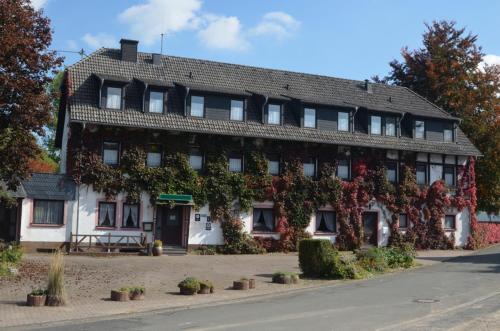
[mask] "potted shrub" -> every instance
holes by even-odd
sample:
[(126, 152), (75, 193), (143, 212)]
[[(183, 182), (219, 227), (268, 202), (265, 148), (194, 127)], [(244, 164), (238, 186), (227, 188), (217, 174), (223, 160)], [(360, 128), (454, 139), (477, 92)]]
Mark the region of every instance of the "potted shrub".
[(128, 288), (129, 292), (129, 296), (130, 300), (144, 300), (145, 292), (145, 288), (142, 286), (133, 286), (135, 287), (130, 287)]
[(191, 277), (187, 277), (177, 285), (180, 289), (180, 294), (185, 295), (193, 295), (199, 292), (200, 290), (200, 282), (195, 278)]
[(124, 301), (128, 301), (130, 296), (129, 289), (124, 287), (125, 288), (121, 288), (118, 290), (112, 290), (111, 293), (111, 300), (114, 301), (118, 301), (122, 302)]
[(160, 240), (155, 240), (153, 246), (153, 248), (152, 253), (153, 251), (153, 256), (161, 256), (163, 251), (162, 245), (162, 241)]
[(255, 283), (256, 285), (255, 280), (256, 279), (251, 278), (250, 280), (249, 278), (249, 289), (255, 289)]
[(31, 292), (31, 293), (27, 295), (27, 305), (36, 307), (43, 306), (46, 304), (47, 295), (47, 291), (43, 289), (36, 289)]
[(199, 282), (200, 286), (200, 290), (196, 293), (201, 294), (210, 294), (214, 292), (214, 287), (212, 283), (210, 281), (206, 280), (205, 281), (201, 281)]
[(249, 288), (249, 280), (246, 278), (241, 278), (240, 280), (236, 281), (233, 282), (233, 289), (236, 290), (248, 290)]

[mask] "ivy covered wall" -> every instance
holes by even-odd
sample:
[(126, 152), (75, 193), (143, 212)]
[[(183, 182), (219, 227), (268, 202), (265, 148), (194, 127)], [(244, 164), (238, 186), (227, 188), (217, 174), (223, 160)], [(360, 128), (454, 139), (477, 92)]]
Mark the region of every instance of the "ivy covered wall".
[[(336, 146), (294, 142), (286, 142), (208, 135), (154, 133), (139, 129), (107, 128), (72, 124), (69, 148), (68, 168), (77, 182), (90, 185), (110, 198), (121, 192), (126, 192), (128, 201), (138, 201), (141, 190), (149, 193), (153, 205), (159, 193), (182, 194), (191, 194), (197, 207), (208, 204), (213, 219), (221, 223), (228, 252), (246, 252), (257, 251), (256, 247), (264, 247), (269, 250), (290, 251), (296, 249), (297, 239), (308, 236), (305, 230), (310, 221), (312, 213), (320, 207), (330, 204), (337, 212), (338, 232), (336, 244), (340, 249), (349, 250), (361, 247), (363, 235), (362, 216), (363, 211), (371, 201), (380, 201), (392, 214), (389, 245), (399, 245), (404, 242), (411, 242), (418, 248), (449, 248), (453, 246), (453, 238), (446, 237), (442, 223), (447, 208), (456, 208), (459, 212), (467, 206), (471, 213), (471, 235), (468, 242), (470, 248), (479, 247), (475, 214), (476, 199), (475, 194), (474, 160), (470, 159), (467, 165), (459, 168), (456, 192), (453, 196), (441, 180), (428, 187), (417, 186), (414, 171), (415, 161), (413, 153), (402, 153), (400, 183), (393, 185), (387, 180), (384, 165), (386, 151), (362, 148), (351, 148), (347, 153)], [(250, 210), (253, 201), (273, 201), (280, 240), (260, 239), (258, 243), (242, 232), (241, 222), (238, 218), (240, 212)], [(113, 167), (103, 164), (100, 153), (103, 140), (121, 142), (121, 160), (119, 166)], [(148, 144), (158, 144), (163, 146), (163, 167), (153, 168), (147, 167), (145, 149)], [(188, 154), (193, 145), (203, 151), (205, 158), (203, 171), (199, 173), (190, 168)], [(351, 180), (344, 181), (334, 176), (338, 159), (353, 159)], [(235, 151), (244, 155), (244, 173), (235, 173), (228, 171), (228, 156)], [(282, 155), (280, 176), (268, 175), (266, 157), (269, 153)], [(302, 161), (313, 156), (318, 158), (318, 173), (314, 179), (303, 174)], [(399, 231), (398, 223), (399, 213), (406, 213), (411, 225), (404, 234)]]

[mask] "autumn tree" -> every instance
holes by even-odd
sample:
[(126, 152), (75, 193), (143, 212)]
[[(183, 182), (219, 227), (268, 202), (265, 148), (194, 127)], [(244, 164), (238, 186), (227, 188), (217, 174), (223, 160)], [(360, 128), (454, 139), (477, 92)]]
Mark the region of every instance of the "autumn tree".
[(379, 81), (407, 87), (441, 107), (452, 115), (461, 118), (460, 127), (480, 151), (483, 155), (476, 164), (476, 176), (478, 191), (478, 209), (497, 213), (500, 209), (500, 66), (489, 66), (483, 63), (484, 55), (481, 48), (477, 44), (478, 36), (466, 32), (464, 28), (457, 28), (456, 22), (436, 21), (431, 24), (426, 24), (427, 29), (423, 35), (423, 47), (415, 50), (409, 50), (406, 46), (402, 51), (402, 61), (394, 60), (390, 63), (391, 71), (388, 76)]
[[(6, 182), (10, 189), (14, 189), (20, 180), (29, 176), (30, 162), (38, 157), (40, 150), (34, 135), (44, 136), (44, 129), (50, 119), (51, 99), (50, 95), (45, 90), (62, 61), (54, 52), (49, 50), (52, 39), (52, 33), (49, 19), (43, 15), (43, 11), (35, 11), (28, 0), (0, 0), (0, 172), (0, 181)], [(5, 195), (3, 191), (0, 196)]]

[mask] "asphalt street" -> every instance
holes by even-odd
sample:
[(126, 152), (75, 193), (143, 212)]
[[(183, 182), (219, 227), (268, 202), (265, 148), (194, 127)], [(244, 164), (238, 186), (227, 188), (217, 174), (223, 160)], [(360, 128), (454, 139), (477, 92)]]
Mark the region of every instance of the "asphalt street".
[(122, 316), (108, 320), (84, 321), (69, 325), (53, 325), (40, 329), (57, 331), (66, 330), (78, 331), (127, 330), (194, 330), (198, 331), (221, 330), (422, 330), (500, 330), (500, 245), (472, 255), (453, 259), (430, 266), (386, 275), (362, 281), (355, 281), (283, 295), (249, 300), (232, 304), (144, 314)]

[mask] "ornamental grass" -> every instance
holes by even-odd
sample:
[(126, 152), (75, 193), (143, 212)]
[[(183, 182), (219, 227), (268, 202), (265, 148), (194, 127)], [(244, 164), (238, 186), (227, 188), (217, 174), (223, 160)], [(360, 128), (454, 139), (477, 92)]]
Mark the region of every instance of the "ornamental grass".
[(48, 278), (47, 293), (47, 305), (52, 306), (62, 306), (66, 304), (66, 294), (64, 276), (64, 257), (62, 252), (59, 250), (53, 254), (51, 262), (49, 268)]

